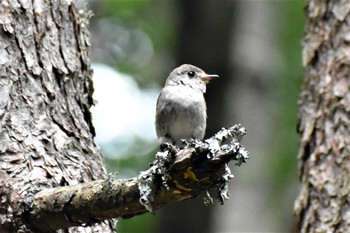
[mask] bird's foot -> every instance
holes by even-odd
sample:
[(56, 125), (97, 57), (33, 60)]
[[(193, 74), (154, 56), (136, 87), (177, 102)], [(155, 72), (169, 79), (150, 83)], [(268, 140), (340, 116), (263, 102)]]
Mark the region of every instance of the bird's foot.
[(171, 152), (171, 154), (176, 154), (179, 150), (176, 146), (168, 142), (165, 142), (160, 144), (160, 149), (161, 151), (165, 151), (167, 150)]

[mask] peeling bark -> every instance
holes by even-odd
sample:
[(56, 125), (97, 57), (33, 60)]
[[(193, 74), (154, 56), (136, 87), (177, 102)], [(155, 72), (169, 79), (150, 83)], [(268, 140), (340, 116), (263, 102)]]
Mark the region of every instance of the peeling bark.
[[(92, 126), (89, 109), (92, 104), (92, 87), (91, 78), (92, 72), (88, 55), (88, 49), (87, 12), (78, 13), (71, 1), (54, 1), (42, 0), (28, 1), (2, 0), (0, 4), (0, 232), (29, 231), (23, 222), (21, 216), (23, 210), (22, 202), (27, 198), (44, 189), (88, 182), (94, 180), (106, 178), (102, 157), (93, 139), (94, 130)], [(95, 226), (70, 228), (69, 232), (89, 232), (93, 231), (108, 232), (113, 231), (113, 221), (107, 221)]]
[(298, 156), (300, 168), (302, 187), (298, 198), (295, 203), (295, 210), (299, 219), (299, 232), (350, 232), (350, 175), (350, 94), (349, 90), (350, 84), (349, 76), (350, 72), (350, 53), (349, 46), (350, 38), (349, 34), (350, 28), (350, 4), (349, 0), (329, 1), (308, 0), (307, 5), (307, 20), (303, 45), (303, 62), (305, 69), (305, 77), (299, 101), (299, 131), (301, 135), (299, 155)]

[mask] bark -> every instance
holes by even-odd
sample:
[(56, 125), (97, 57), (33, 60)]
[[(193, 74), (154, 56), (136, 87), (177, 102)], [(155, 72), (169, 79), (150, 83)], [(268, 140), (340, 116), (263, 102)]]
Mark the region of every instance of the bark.
[[(71, 1), (41, 1), (37, 0), (33, 1), (2, 0), (0, 4), (0, 225), (0, 232), (29, 231), (22, 217), (23, 211), (23, 202), (41, 190), (56, 187), (88, 182), (94, 180), (106, 178), (102, 157), (93, 139), (94, 130), (92, 126), (89, 108), (92, 104), (92, 89), (90, 61), (88, 55), (87, 11), (78, 13)], [(95, 226), (70, 228), (69, 232), (89, 232), (93, 231), (110, 232), (114, 229), (114, 220), (99, 223)]]
[[(113, 180), (111, 176), (107, 177), (103, 164), (102, 157), (93, 139), (94, 133), (89, 109), (92, 104), (92, 91), (91, 72), (88, 50), (87, 11), (78, 11), (70, 1), (21, 1), (9, 0), (0, 2), (0, 200), (0, 232), (114, 232), (115, 221), (110, 218), (129, 217), (148, 211), (153, 211), (170, 202), (186, 200), (212, 188), (216, 188), (218, 197), (221, 202), (228, 198), (227, 183), (232, 177), (227, 164), (232, 160), (237, 160), (238, 165), (248, 159), (248, 154), (239, 143), (241, 137), (245, 134), (245, 129), (238, 126), (223, 130), (206, 142), (189, 141), (185, 149), (181, 150), (170, 145), (163, 145), (163, 152), (157, 153), (156, 159), (150, 169), (136, 178), (127, 180)], [(231, 140), (227, 145), (222, 143), (226, 140)]]
[(303, 44), (303, 64), (305, 68), (305, 77), (299, 101), (299, 131), (301, 135), (299, 155), (298, 156), (300, 168), (302, 187), (298, 198), (295, 203), (295, 210), (299, 219), (299, 232), (350, 232), (350, 185), (350, 121), (349, 117), (350, 109), (349, 75), (350, 71), (349, 33), (350, 29), (350, 4), (349, 0), (337, 1), (325, 1), (309, 0), (306, 7), (307, 13), (307, 19)]
[[(120, 217), (130, 217), (150, 211), (153, 212), (168, 203), (181, 201), (196, 197), (201, 192), (216, 188), (218, 200), (222, 203), (228, 196), (227, 185), (232, 176), (227, 166), (228, 161), (235, 160), (240, 164), (248, 159), (248, 154), (243, 147), (236, 141), (246, 133), (243, 127), (235, 126), (228, 130), (224, 129), (214, 137), (206, 142), (191, 141), (185, 149), (180, 150), (170, 145), (163, 145), (163, 152), (158, 152), (151, 168), (147, 171), (143, 172), (137, 178), (122, 180), (113, 180), (112, 176), (105, 180), (101, 180), (73, 186), (45, 190), (26, 200), (26, 210), (23, 215), (26, 221), (31, 228), (41, 232), (48, 232), (58, 229), (84, 224), (92, 224), (105, 219)], [(224, 139), (231, 139), (231, 144), (220, 145)]]

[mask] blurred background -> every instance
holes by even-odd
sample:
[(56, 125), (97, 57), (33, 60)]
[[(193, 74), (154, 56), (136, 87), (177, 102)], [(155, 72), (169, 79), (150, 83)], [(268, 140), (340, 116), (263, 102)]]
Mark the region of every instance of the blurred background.
[(240, 122), (249, 132), (243, 141), (251, 156), (247, 163), (239, 167), (232, 165), (231, 169), (235, 177), (230, 184), (230, 199), (222, 207), (219, 203), (209, 206), (204, 206), (202, 197), (168, 206), (154, 214), (146, 214), (125, 220), (121, 219), (118, 224), (119, 232), (200, 232), (204, 233), (217, 232), (296, 232), (295, 219), (293, 215), (293, 204), (298, 192), (298, 176), (296, 163), (297, 159), (298, 137), (296, 133), (297, 98), (303, 75), (301, 64), (301, 40), (303, 33), (304, 20), (303, 1), (283, 0), (157, 0), (91, 0), (82, 4), (95, 13), (90, 22), (91, 49), (90, 54), (93, 63), (96, 106), (92, 108), (97, 135), (96, 139), (103, 151), (109, 172), (118, 172), (118, 178), (134, 177), (141, 171), (147, 169), (158, 148), (154, 126), (156, 99), (169, 73), (176, 67), (184, 63), (189, 63), (197, 66), (209, 73), (219, 74), (220, 78), (210, 83), (207, 89), (206, 99), (208, 106), (208, 125), (206, 137), (209, 137), (223, 127), (228, 127)]

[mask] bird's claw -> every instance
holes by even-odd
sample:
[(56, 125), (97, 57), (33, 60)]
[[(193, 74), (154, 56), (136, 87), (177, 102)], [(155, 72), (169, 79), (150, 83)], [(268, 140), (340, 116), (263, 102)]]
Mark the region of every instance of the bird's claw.
[(167, 142), (160, 144), (160, 150), (164, 152), (165, 151), (167, 150), (171, 152), (171, 154), (176, 154), (179, 150), (176, 146), (168, 142)]

